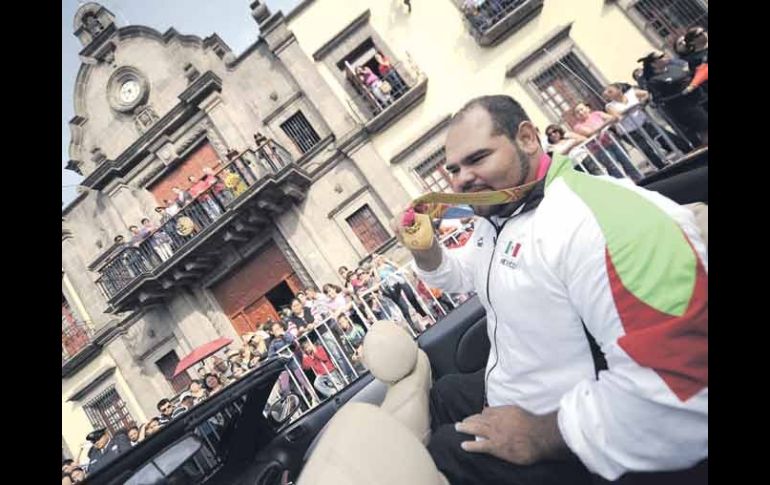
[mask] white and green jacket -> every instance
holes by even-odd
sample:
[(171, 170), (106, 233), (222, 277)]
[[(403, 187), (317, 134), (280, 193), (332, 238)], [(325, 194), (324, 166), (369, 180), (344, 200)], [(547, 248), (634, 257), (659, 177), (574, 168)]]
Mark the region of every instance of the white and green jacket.
[[(434, 272), (416, 271), (427, 284), (451, 292), (477, 292), (485, 308), (491, 349), (486, 369), (486, 393), (489, 406), (514, 404), (539, 415), (558, 410), (559, 429), (568, 446), (590, 470), (612, 481), (627, 472), (686, 469), (708, 456), (708, 297), (707, 252), (690, 211), (665, 197), (622, 180), (590, 176), (573, 170), (568, 158), (556, 156), (544, 180), (509, 218), (477, 219), (473, 237), (461, 248), (443, 251), (443, 262)], [(597, 376), (583, 324), (600, 346), (609, 367)]]

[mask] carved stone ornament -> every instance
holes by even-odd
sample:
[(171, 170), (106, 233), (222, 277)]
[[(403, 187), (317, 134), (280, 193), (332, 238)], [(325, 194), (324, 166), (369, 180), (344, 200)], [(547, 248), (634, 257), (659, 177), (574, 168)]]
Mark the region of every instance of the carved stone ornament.
[(134, 117), (134, 121), (135, 125), (140, 132), (141, 133), (145, 133), (159, 118), (159, 117), (152, 107), (153, 106), (147, 105), (139, 109), (138, 109)]

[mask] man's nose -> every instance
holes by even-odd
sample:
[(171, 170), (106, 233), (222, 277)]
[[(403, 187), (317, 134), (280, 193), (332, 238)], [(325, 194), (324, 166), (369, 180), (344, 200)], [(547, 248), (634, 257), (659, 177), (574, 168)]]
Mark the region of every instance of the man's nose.
[(476, 178), (475, 173), (471, 169), (462, 167), (453, 175), (452, 182), (452, 187), (455, 192), (463, 192), (475, 182)]

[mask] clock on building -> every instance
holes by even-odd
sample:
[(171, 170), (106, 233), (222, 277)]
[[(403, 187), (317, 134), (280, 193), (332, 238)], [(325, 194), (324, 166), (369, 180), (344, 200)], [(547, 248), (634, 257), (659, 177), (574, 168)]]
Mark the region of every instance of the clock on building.
[(134, 67), (125, 66), (116, 70), (110, 78), (107, 84), (107, 91), (108, 99), (112, 108), (117, 111), (126, 113), (131, 112), (147, 99), (148, 91), (148, 84), (143, 74)]
[(141, 89), (140, 84), (135, 80), (131, 79), (126, 81), (120, 86), (119, 95), (121, 101), (125, 103), (132, 103), (139, 97), (141, 93)]

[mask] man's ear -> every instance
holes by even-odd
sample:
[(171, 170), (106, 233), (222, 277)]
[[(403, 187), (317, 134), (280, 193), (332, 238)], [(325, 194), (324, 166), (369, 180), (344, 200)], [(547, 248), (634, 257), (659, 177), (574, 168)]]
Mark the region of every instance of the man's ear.
[(541, 147), (540, 143), (540, 139), (538, 135), (537, 130), (531, 121), (524, 121), (519, 124), (516, 138), (516, 142), (519, 148), (530, 156), (534, 155)]

